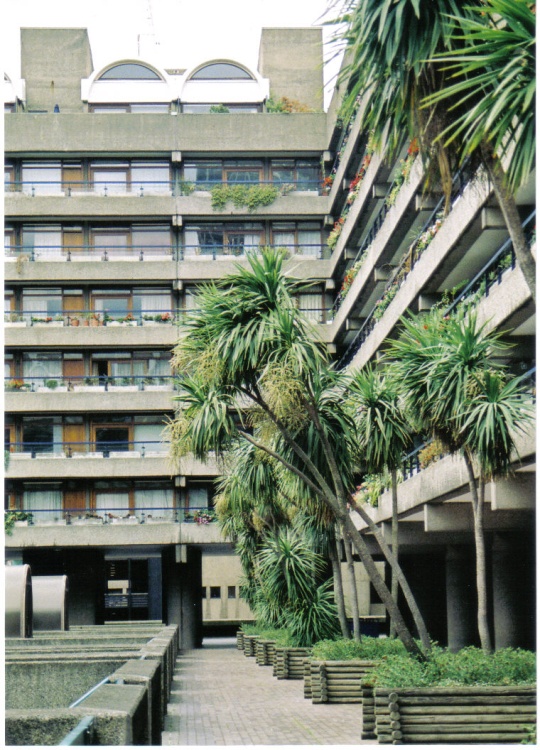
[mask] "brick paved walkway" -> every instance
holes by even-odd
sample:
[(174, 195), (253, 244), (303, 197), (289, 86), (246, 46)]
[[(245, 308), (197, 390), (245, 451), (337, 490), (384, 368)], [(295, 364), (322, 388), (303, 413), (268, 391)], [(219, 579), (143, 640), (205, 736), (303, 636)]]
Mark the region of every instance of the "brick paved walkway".
[(246, 657), (236, 648), (231, 638), (221, 641), (206, 641), (203, 649), (187, 652), (178, 658), (163, 736), (163, 745), (192, 746), (235, 745), (357, 745), (374, 743), (361, 741), (361, 707), (355, 704), (335, 705), (315, 705), (303, 698), (303, 681), (278, 680), (272, 676), (272, 668), (258, 666), (253, 658)]

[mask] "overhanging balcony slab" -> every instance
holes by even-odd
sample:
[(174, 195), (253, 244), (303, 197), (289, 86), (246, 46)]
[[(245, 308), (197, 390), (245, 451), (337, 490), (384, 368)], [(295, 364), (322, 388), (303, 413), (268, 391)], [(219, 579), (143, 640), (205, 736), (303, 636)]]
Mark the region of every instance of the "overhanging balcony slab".
[[(428, 504), (424, 506), (424, 523), (426, 532), (448, 532), (467, 531), (472, 532), (474, 528), (473, 516), (471, 503), (447, 503), (440, 505)], [(509, 510), (494, 511), (487, 505), (484, 509), (484, 527), (486, 531), (519, 528), (525, 528), (531, 525), (532, 519), (531, 514)]]
[(14, 348), (37, 348), (41, 347), (54, 348), (86, 348), (101, 347), (122, 349), (129, 346), (160, 347), (172, 348), (178, 340), (179, 336), (178, 328), (172, 324), (154, 327), (138, 326), (130, 326), (62, 327), (34, 326), (23, 328), (6, 328), (5, 333), (5, 345)]
[(28, 262), (18, 265), (9, 259), (4, 265), (5, 277), (6, 282), (19, 284), (30, 283), (40, 283), (63, 282), (82, 283), (95, 281), (120, 280), (124, 282), (145, 282), (162, 281), (171, 282), (177, 279), (178, 275), (177, 263), (173, 261), (172, 254), (165, 258), (153, 261), (149, 260), (139, 261), (136, 255), (129, 261), (119, 261), (111, 260), (104, 262), (98, 258), (74, 261), (63, 260), (55, 262), (42, 261)]
[(12, 454), (6, 474), (7, 479), (68, 479), (75, 478), (110, 479), (136, 477), (170, 477), (180, 473), (185, 476), (204, 477), (215, 477), (221, 473), (214, 459), (210, 459), (206, 463), (190, 458), (182, 459), (181, 470), (175, 469), (166, 453), (156, 457), (148, 455), (143, 457), (132, 454), (121, 458), (104, 458), (75, 453), (71, 458), (58, 457), (50, 459), (43, 454), (38, 458), (20, 457), (16, 454)]
[(171, 522), (141, 524), (121, 522), (86, 526), (66, 525), (38, 525), (13, 529), (12, 536), (6, 537), (6, 547), (10, 549), (22, 549), (36, 547), (68, 548), (73, 547), (117, 547), (151, 546), (159, 548), (164, 546), (185, 544), (194, 545), (223, 545), (224, 540), (216, 523), (203, 525)]
[(141, 411), (170, 412), (174, 409), (173, 399), (175, 392), (171, 390), (161, 391), (144, 390), (133, 392), (123, 391), (109, 392), (58, 392), (54, 391), (46, 392), (9, 392), (5, 394), (4, 408), (6, 412), (13, 414), (71, 413), (92, 412), (137, 412)]

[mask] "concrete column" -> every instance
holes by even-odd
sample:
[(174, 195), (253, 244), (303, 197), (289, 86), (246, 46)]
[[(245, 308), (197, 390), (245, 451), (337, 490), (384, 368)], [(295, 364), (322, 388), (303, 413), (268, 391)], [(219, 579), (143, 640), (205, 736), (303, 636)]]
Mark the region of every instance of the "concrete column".
[(193, 649), (202, 646), (202, 601), (201, 597), (202, 583), (202, 575), (201, 554), (200, 550), (190, 547), (180, 550), (179, 544), (177, 549), (166, 550), (163, 555), (163, 571), (166, 595), (167, 624), (177, 624), (179, 628), (180, 647), (185, 650)]
[(455, 545), (448, 545), (446, 553), (446, 594), (447, 616), (447, 638), (449, 651), (455, 652), (468, 645), (475, 645), (477, 641), (475, 579), (474, 558), (469, 548)]
[(527, 627), (526, 618), (534, 615), (534, 602), (529, 600), (527, 589), (527, 576), (528, 558), (526, 548), (526, 540), (501, 533), (495, 533), (493, 543), (492, 571), (494, 639), (494, 645), (496, 649), (508, 647), (523, 647), (527, 641), (526, 631)]

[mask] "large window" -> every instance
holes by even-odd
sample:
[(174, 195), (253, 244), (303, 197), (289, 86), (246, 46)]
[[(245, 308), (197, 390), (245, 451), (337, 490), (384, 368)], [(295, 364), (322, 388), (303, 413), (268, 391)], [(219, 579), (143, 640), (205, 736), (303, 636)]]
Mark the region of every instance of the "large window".
[(319, 192), (321, 185), (321, 174), (320, 165), (317, 160), (304, 160), (284, 159), (284, 160), (271, 160), (271, 174), (272, 180), (275, 184), (284, 185), (291, 185), (297, 191)]
[(90, 166), (90, 173), (94, 189), (97, 193), (110, 195), (132, 193), (139, 195), (150, 194), (170, 194), (170, 168), (168, 162), (132, 161), (130, 162), (92, 162)]
[(184, 257), (203, 256), (214, 258), (218, 256), (242, 256), (247, 251), (257, 250), (260, 246), (264, 235), (262, 223), (254, 222), (241, 224), (228, 223), (186, 224), (185, 235)]
[(166, 225), (134, 225), (130, 227), (120, 227), (116, 226), (91, 228), (90, 236), (92, 251), (96, 256), (113, 260), (119, 257), (135, 257), (152, 259), (158, 257), (170, 257), (172, 252), (170, 227)]
[(53, 485), (44, 484), (42, 485), (26, 485), (23, 494), (23, 509), (32, 513), (36, 522), (54, 521), (62, 517), (62, 494), (61, 487), (55, 484)]
[(216, 160), (187, 161), (184, 166), (184, 181), (195, 184), (196, 189), (203, 190), (211, 189), (214, 185), (222, 183), (251, 185), (260, 183), (263, 178), (263, 165), (262, 160)]
[(23, 451), (35, 453), (58, 453), (63, 451), (62, 421), (61, 417), (38, 417), (34, 416), (23, 417), (22, 424)]
[(43, 289), (37, 288), (23, 290), (22, 299), (22, 306), (24, 317), (27, 321), (33, 322), (48, 321), (57, 317), (62, 317), (62, 289)]
[(272, 225), (272, 245), (285, 248), (293, 254), (321, 257), (322, 249), (322, 244), (321, 229), (319, 224), (315, 222), (274, 222)]

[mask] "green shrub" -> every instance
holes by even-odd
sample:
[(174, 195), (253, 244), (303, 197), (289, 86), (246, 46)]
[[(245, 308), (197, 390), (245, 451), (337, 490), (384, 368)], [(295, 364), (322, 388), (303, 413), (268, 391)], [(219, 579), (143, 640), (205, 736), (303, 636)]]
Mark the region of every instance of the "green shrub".
[(276, 645), (283, 646), (290, 646), (294, 645), (289, 631), (285, 628), (269, 628), (266, 624), (262, 623), (247, 624), (244, 623), (240, 625), (240, 630), (246, 635), (254, 636), (255, 635), (265, 640), (272, 640), (276, 641)]
[(381, 687), (471, 686), (476, 685), (506, 686), (524, 684), (534, 684), (536, 680), (536, 658), (534, 653), (520, 649), (502, 649), (491, 654), (487, 653), (476, 647), (468, 647), (455, 654), (438, 647), (434, 647), (431, 657), (423, 664), (408, 656), (390, 656), (374, 669), (371, 675), (374, 682)]
[(346, 639), (320, 641), (313, 646), (313, 658), (317, 660), (328, 661), (367, 660), (377, 660), (391, 654), (405, 654), (404, 646), (400, 640), (392, 638), (379, 638), (364, 636), (360, 642)]

